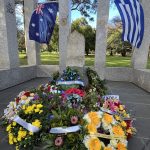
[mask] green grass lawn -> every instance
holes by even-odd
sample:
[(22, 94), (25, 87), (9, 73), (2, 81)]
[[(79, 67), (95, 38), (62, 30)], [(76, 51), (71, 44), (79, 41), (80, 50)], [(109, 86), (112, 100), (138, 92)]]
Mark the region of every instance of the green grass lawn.
[[(107, 56), (106, 61), (106, 66), (109, 67), (130, 67), (131, 59), (131, 57), (127, 57), (115, 56)], [(58, 65), (59, 63), (59, 57), (57, 53), (54, 53), (44, 52), (42, 53), (41, 54), (41, 63), (44, 65)], [(85, 57), (85, 62), (87, 66), (91, 66), (94, 65), (94, 55), (90, 55)], [(20, 64), (23, 65), (27, 65), (27, 63), (26, 54), (23, 53), (22, 55), (20, 52), (19, 56), (20, 60)], [(149, 58), (148, 65), (149, 70), (150, 68), (150, 60)]]

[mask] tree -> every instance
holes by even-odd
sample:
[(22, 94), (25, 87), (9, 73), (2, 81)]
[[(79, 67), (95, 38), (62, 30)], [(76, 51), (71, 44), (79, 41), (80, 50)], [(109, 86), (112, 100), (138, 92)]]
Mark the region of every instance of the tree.
[(25, 40), (24, 31), (23, 30), (19, 30), (18, 32), (17, 30), (18, 43), (18, 50), (21, 52), (26, 50), (25, 45)]
[(96, 30), (91, 27), (88, 23), (85, 18), (78, 18), (80, 19), (76, 19), (72, 24), (72, 31), (76, 30), (80, 33), (83, 34), (84, 38), (85, 36), (85, 52), (87, 56), (91, 50), (95, 50), (95, 40)]
[(126, 57), (127, 52), (130, 52), (131, 54), (132, 48), (132, 47), (130, 43), (128, 42), (126, 42), (122, 41), (122, 22), (120, 18), (121, 17), (116, 16), (118, 17), (113, 18), (110, 25), (109, 24), (108, 30), (107, 45), (107, 49), (109, 50), (111, 57), (115, 51), (116, 52), (120, 54), (124, 57)]

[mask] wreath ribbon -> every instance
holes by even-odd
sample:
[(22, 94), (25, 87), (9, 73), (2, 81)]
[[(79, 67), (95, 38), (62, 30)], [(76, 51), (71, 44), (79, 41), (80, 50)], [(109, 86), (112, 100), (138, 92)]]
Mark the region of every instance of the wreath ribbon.
[(80, 126), (78, 124), (77, 126), (67, 127), (65, 128), (61, 127), (51, 128), (49, 132), (55, 134), (63, 134), (76, 132), (80, 130)]
[(92, 136), (96, 136), (96, 137), (108, 139), (113, 140), (118, 140), (127, 139), (127, 137), (125, 136), (119, 136), (113, 135), (109, 135), (98, 133), (94, 134), (89, 134)]
[(65, 85), (78, 84), (84, 86), (84, 83), (81, 81), (75, 80), (77, 81), (57, 81), (57, 85), (61, 85), (65, 84)]
[(14, 117), (13, 120), (14, 121), (16, 122), (23, 127), (29, 131), (34, 133), (39, 131), (41, 129), (37, 127), (32, 125), (31, 123), (28, 123), (21, 118), (17, 115), (17, 116)]

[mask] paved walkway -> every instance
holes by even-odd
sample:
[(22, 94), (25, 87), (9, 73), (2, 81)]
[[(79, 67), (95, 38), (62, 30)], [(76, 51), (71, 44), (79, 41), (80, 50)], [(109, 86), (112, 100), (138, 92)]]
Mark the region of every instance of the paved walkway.
[[(109, 93), (114, 94), (116, 94), (120, 95), (120, 98), (123, 103), (127, 106), (129, 110), (132, 114), (132, 116), (136, 118), (136, 120), (134, 124), (138, 131), (138, 132), (135, 137), (132, 138), (129, 142), (129, 150), (150, 150), (150, 93), (146, 92), (138, 87), (131, 83), (125, 82), (114, 82), (108, 81), (107, 84), (108, 90), (109, 88)], [(41, 84), (47, 83), (49, 80), (49, 78), (38, 78), (24, 83), (2, 91), (0, 91), (0, 115), (4, 114), (3, 113), (4, 107), (5, 109), (9, 101), (13, 100), (19, 92), (28, 89), (35, 87), (36, 87)], [(5, 135), (3, 131), (0, 127), (0, 150), (14, 150), (14, 148), (8, 145), (7, 142), (7, 138), (6, 133)]]

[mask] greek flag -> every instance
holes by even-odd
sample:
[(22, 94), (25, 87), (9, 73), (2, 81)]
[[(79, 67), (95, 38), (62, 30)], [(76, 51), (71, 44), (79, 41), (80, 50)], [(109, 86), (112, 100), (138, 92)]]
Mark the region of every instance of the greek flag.
[(135, 47), (139, 48), (142, 42), (144, 34), (144, 14), (143, 9), (139, 1), (140, 0), (116, 0), (114, 1), (118, 9), (121, 16), (122, 21), (123, 25), (123, 31), (122, 40), (124, 41), (128, 41)]

